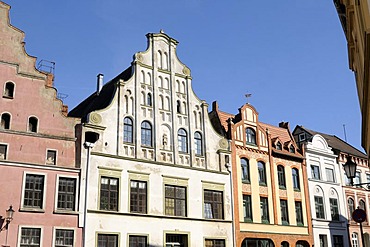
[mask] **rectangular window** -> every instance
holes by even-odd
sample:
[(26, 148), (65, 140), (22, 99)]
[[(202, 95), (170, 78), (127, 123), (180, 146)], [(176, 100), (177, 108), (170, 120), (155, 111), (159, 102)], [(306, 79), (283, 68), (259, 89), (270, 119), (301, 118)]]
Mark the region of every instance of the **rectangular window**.
[[(359, 172), (357, 172), (355, 173), (354, 184), (360, 184), (361, 182), (361, 173)], [(360, 185), (359, 187), (361, 187)]]
[(73, 230), (57, 229), (55, 232), (55, 247), (70, 247), (74, 246), (74, 232)]
[(101, 185), (100, 192), (100, 210), (103, 210), (118, 211), (118, 205), (119, 183), (118, 178), (105, 177), (101, 177), (101, 182), (100, 187)]
[(303, 225), (303, 216), (302, 203), (299, 201), (295, 201), (295, 205), (296, 219), (297, 225)]
[(212, 219), (223, 219), (223, 192), (220, 191), (204, 190), (204, 214), (205, 218)]
[(333, 247), (343, 247), (344, 245), (343, 240), (343, 236), (341, 235), (333, 235)]
[(333, 198), (329, 198), (330, 204), (331, 215), (331, 219), (334, 221), (339, 221), (339, 214), (338, 203), (337, 199)]
[(289, 224), (289, 220), (288, 209), (287, 200), (280, 200), (281, 213), (281, 217), (282, 223), (283, 225), (287, 225)]
[(165, 213), (166, 215), (177, 216), (186, 216), (186, 188), (177, 186), (165, 185)]
[(1, 144), (0, 145), (0, 160), (6, 160), (7, 158), (7, 145)]
[(316, 214), (316, 218), (324, 219), (325, 217), (324, 211), (323, 198), (318, 196), (316, 196), (314, 197), (315, 203), (315, 208)]
[(269, 223), (269, 213), (268, 202), (268, 198), (266, 197), (260, 197), (260, 203), (261, 215), (261, 219), (262, 223)]
[(187, 247), (188, 245), (188, 235), (184, 234), (166, 234), (166, 247)]
[(300, 142), (305, 140), (305, 133), (301, 133), (300, 135), (299, 133), (299, 140)]
[(21, 231), (20, 247), (38, 247), (42, 245), (40, 245), (41, 233), (41, 229), (39, 228), (22, 228)]
[(98, 234), (98, 247), (118, 247), (118, 235), (116, 234)]
[(320, 235), (322, 234), (319, 235), (320, 247), (328, 247), (327, 240), (327, 235)]
[(319, 166), (313, 165), (311, 165), (311, 171), (312, 179), (315, 179), (320, 180), (320, 170)]
[(43, 207), (44, 185), (44, 175), (27, 174), (26, 177), (25, 185), (24, 190), (24, 195), (23, 206), (27, 208), (31, 208), (42, 209)]
[(206, 239), (205, 242), (205, 247), (225, 247), (225, 240), (221, 239)]
[(252, 222), (253, 221), (252, 214), (252, 210), (251, 195), (243, 195), (243, 207), (244, 221), (248, 222)]
[(324, 169), (326, 170), (326, 175), (327, 181), (331, 182), (335, 182), (334, 171), (333, 169), (328, 168)]
[(57, 153), (55, 150), (47, 150), (46, 164), (49, 165), (56, 165), (56, 161)]
[(147, 247), (148, 245), (147, 241), (147, 237), (145, 236), (129, 236), (129, 247)]
[(130, 182), (130, 212), (141, 213), (147, 213), (147, 183), (142, 181), (138, 181), (132, 180)]
[(75, 204), (76, 184), (76, 178), (59, 177), (58, 192), (58, 197), (57, 208), (58, 210), (62, 210), (75, 211)]

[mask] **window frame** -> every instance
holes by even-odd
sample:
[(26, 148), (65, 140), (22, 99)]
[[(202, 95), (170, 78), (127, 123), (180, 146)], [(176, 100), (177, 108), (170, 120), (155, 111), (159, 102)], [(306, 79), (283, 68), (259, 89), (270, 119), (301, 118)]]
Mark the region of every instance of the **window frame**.
[(180, 128), (177, 133), (178, 145), (178, 151), (181, 153), (188, 153), (188, 135), (187, 131), (183, 128)]
[(296, 218), (296, 222), (297, 226), (302, 226), (304, 225), (303, 214), (302, 202), (300, 201), (295, 201), (295, 208)]
[[(315, 215), (317, 219), (326, 219), (325, 213), (324, 198), (321, 196), (314, 196), (315, 210)], [(320, 198), (321, 202), (318, 201)]]
[[(127, 241), (127, 246), (130, 247), (131, 241), (130, 242), (131, 238), (145, 238), (145, 242), (144, 246), (146, 247), (149, 246), (148, 235), (142, 234), (128, 234)], [(136, 242), (137, 243), (133, 243), (135, 247), (136, 247), (138, 243)]]
[[(33, 115), (28, 117), (27, 132), (36, 133), (40, 132), (39, 131), (39, 120), (35, 115), (34, 117)], [(37, 121), (34, 123), (32, 123), (31, 122), (31, 120)], [(31, 128), (31, 123), (32, 124), (33, 128), (31, 130), (30, 126)], [(36, 126), (33, 126), (34, 125)]]
[[(206, 219), (224, 219), (224, 193), (223, 191), (208, 189), (204, 188), (203, 191), (203, 217)], [(212, 200), (206, 200), (206, 196), (208, 199), (207, 193), (211, 193)], [(217, 197), (221, 198), (221, 202), (217, 201)], [(211, 211), (207, 213), (206, 213), (209, 209)], [(211, 213), (211, 217), (209, 217), (209, 213)], [(221, 209), (221, 212), (219, 212), (219, 209)], [(208, 207), (208, 204), (210, 208), (206, 208)]]
[[(333, 247), (340, 247), (344, 246), (344, 240), (343, 235), (333, 235)], [(336, 241), (339, 239), (341, 241)]]
[[(136, 213), (147, 214), (148, 206), (148, 182), (146, 181), (138, 180), (134, 179), (130, 179), (129, 182), (129, 206), (130, 213)], [(140, 206), (139, 204), (140, 200), (140, 195), (144, 194), (140, 192), (140, 188), (136, 188), (137, 191), (133, 191), (132, 183), (134, 182), (138, 183), (142, 183), (145, 184), (145, 201), (144, 203), (145, 205), (143, 210), (139, 210)], [(134, 194), (137, 196), (137, 200), (136, 198), (137, 203), (133, 203), (133, 198), (132, 198)], [(136, 209), (135, 210), (131, 207), (136, 207)]]
[[(45, 211), (46, 197), (46, 189), (45, 189), (47, 182), (47, 175), (44, 173), (40, 173), (34, 172), (24, 171), (23, 178), (22, 191), (21, 210), (24, 211), (36, 211), (43, 212)], [(36, 176), (43, 177), (42, 192), (41, 190), (40, 195), (43, 197), (39, 200), (41, 200), (40, 207), (34, 206), (26, 206), (25, 204), (26, 188), (27, 176)]]
[[(0, 143), (0, 149), (4, 149), (4, 157), (2, 158), (0, 158), (0, 160), (7, 160), (8, 156), (8, 149), (9, 145), (4, 143)], [(2, 154), (1, 152), (0, 154)], [(1, 155), (0, 157), (2, 157)]]
[[(334, 170), (333, 168), (326, 167), (325, 170), (326, 180), (327, 182), (331, 182), (335, 183), (336, 181)], [(330, 176), (332, 176), (332, 180), (331, 178)]]
[(266, 168), (266, 166), (264, 162), (260, 161), (257, 162), (258, 171), (259, 185), (262, 186), (267, 186)]
[(297, 191), (300, 191), (300, 180), (299, 169), (298, 169), (294, 167), (293, 169), (292, 167), (292, 175), (293, 185), (293, 189)]
[(340, 220), (339, 213), (339, 208), (338, 199), (336, 198), (329, 198), (329, 202), (331, 215), (331, 220), (334, 221), (338, 221)]
[[(153, 148), (153, 127), (151, 123), (149, 121), (145, 120), (141, 122), (141, 146), (151, 148)], [(145, 123), (145, 127), (144, 125)]]
[[(243, 183), (250, 183), (250, 171), (249, 160), (246, 158), (242, 157), (241, 159), (240, 157), (241, 174), (241, 178)], [(245, 163), (242, 162), (245, 161)]]
[(34, 229), (39, 230), (39, 241), (38, 245), (32, 245), (36, 247), (38, 246), (39, 247), (43, 246), (43, 227), (41, 226), (37, 226), (31, 225), (33, 226), (27, 225), (20, 225), (19, 228), (18, 237), (18, 241), (19, 245), (16, 245), (20, 247), (25, 246), (29, 246), (29, 244), (22, 244), (22, 230), (25, 229)]
[[(349, 214), (350, 219), (352, 220), (352, 213), (354, 212), (355, 208), (355, 202), (353, 198), (349, 197), (347, 201), (348, 208)], [(351, 204), (348, 202), (350, 201), (352, 202), (352, 206), (351, 208)]]
[(257, 139), (256, 132), (253, 128), (249, 127), (248, 126), (245, 130), (246, 144), (253, 145), (257, 145)]
[[(46, 149), (45, 164), (48, 165), (56, 166), (57, 164), (58, 150), (52, 149)], [(52, 153), (56, 154), (54, 155), (54, 159), (53, 163), (49, 162), (51, 163), (48, 163), (49, 152)]]
[(266, 197), (260, 196), (260, 202), (261, 218), (261, 223), (265, 224), (269, 224), (270, 223), (269, 214), (269, 206), (268, 197)]
[(279, 189), (286, 189), (286, 184), (285, 171), (285, 167), (282, 165), (278, 165), (277, 168), (278, 181)]
[(243, 194), (243, 212), (244, 222), (253, 222), (253, 212), (252, 201), (252, 197), (251, 195)]
[(310, 165), (311, 171), (311, 179), (317, 180), (321, 180), (320, 167), (319, 165)]
[(281, 218), (282, 225), (289, 225), (289, 218), (288, 201), (285, 199), (280, 199)]
[[(0, 129), (5, 130), (10, 130), (11, 128), (11, 114), (7, 112), (3, 112), (1, 115), (0, 122)], [(3, 118), (6, 117), (5, 116), (9, 118), (7, 119)], [(4, 127), (2, 127), (2, 126), (4, 122)]]
[[(79, 177), (77, 176), (65, 175), (57, 174), (56, 184), (55, 199), (55, 205), (54, 209), (55, 211), (68, 212), (76, 212), (79, 202)], [(74, 203), (73, 208), (72, 210), (60, 208), (58, 207), (59, 201), (59, 184), (61, 179), (73, 179), (75, 180), (74, 197)]]
[[(123, 142), (126, 143), (131, 143), (131, 145), (134, 141), (134, 128), (133, 119), (132, 121), (131, 117), (125, 117), (123, 120)], [(130, 123), (127, 123), (126, 120), (130, 121)]]
[[(5, 98), (10, 99), (14, 99), (15, 97), (15, 92), (16, 84), (12, 81), (8, 81), (4, 83), (4, 85), (2, 97)], [(11, 94), (13, 95), (8, 95), (6, 94), (8, 87), (8, 85), (12, 85), (13, 89), (12, 87)]]
[[(226, 242), (225, 239), (208, 238), (205, 238), (204, 241), (204, 246), (207, 247), (224, 247), (226, 246)], [(207, 241), (211, 241), (210, 245), (209, 243), (208, 245)], [(218, 242), (220, 243), (217, 243)]]
[[(58, 230), (67, 231), (72, 231), (73, 233), (73, 242), (71, 246), (72, 247), (76, 246), (76, 229), (74, 228), (68, 227), (70, 228), (66, 227), (53, 227), (53, 247), (58, 247), (57, 243), (56, 245), (57, 237), (57, 232)], [(71, 245), (67, 245), (63, 244), (64, 245), (59, 245), (60, 247), (69, 246)]]
[[(119, 212), (120, 208), (120, 182), (121, 182), (119, 177), (112, 176), (108, 176), (104, 174), (99, 176), (99, 192), (98, 209), (104, 211), (106, 211)], [(108, 209), (106, 209), (102, 208), (102, 179), (108, 179), (109, 181), (109, 185), (107, 186), (111, 186), (110, 183), (111, 180), (117, 180), (117, 191), (115, 192), (108, 189), (108, 200), (107, 205)], [(116, 204), (116, 208), (110, 209), (110, 203), (111, 205), (110, 198), (110, 193), (116, 193), (117, 198), (116, 199), (117, 203)]]
[(120, 245), (120, 235), (119, 233), (107, 232), (96, 232), (96, 245), (94, 246), (98, 247), (99, 245), (99, 236), (109, 237), (110, 236), (115, 236), (116, 238), (116, 246), (114, 247), (119, 247)]
[[(188, 196), (187, 187), (185, 186), (181, 186), (170, 184), (165, 184), (164, 187), (164, 215), (170, 216), (181, 217), (187, 217), (188, 211), (187, 206), (188, 208)], [(167, 206), (167, 201), (170, 201), (168, 200), (173, 200), (173, 214), (168, 213), (170, 209), (172, 209)], [(184, 194), (184, 198), (179, 197), (176, 192), (177, 192), (177, 189), (183, 189)], [(168, 196), (167, 195), (167, 188), (172, 188), (174, 193), (172, 197)], [(178, 202), (182, 202), (182, 203), (178, 204)], [(179, 206), (180, 208), (176, 207)]]
[(195, 155), (199, 156), (203, 156), (203, 141), (202, 134), (198, 131), (197, 130), (194, 134), (194, 143)]

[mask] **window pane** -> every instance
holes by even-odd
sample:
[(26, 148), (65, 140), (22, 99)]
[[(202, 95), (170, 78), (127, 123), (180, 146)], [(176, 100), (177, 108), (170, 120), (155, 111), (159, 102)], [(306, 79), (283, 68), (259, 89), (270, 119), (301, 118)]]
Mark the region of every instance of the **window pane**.
[(173, 186), (169, 185), (165, 185), (165, 213), (166, 215), (179, 216), (186, 216), (186, 188), (184, 187)]
[(23, 202), (24, 207), (29, 207), (42, 209), (43, 205), (43, 198), (44, 180), (44, 176), (42, 175), (27, 174), (26, 177), (24, 193), (24, 204)]
[(74, 244), (74, 232), (73, 230), (69, 230), (57, 229), (55, 233), (55, 247), (66, 247), (73, 246)]
[(147, 211), (147, 195), (146, 182), (132, 180), (131, 182), (130, 201), (130, 211), (133, 212), (142, 213), (146, 213)]
[(21, 231), (20, 247), (35, 247), (40, 246), (41, 229), (39, 228), (22, 228)]
[(147, 247), (147, 237), (145, 236), (129, 236), (129, 247)]
[(118, 247), (118, 235), (114, 234), (98, 234), (98, 247)]
[(223, 219), (223, 192), (219, 191), (204, 190), (204, 212), (205, 218), (222, 219)]
[(66, 178), (60, 177), (59, 179), (58, 192), (58, 201), (57, 208), (61, 210), (69, 210), (74, 211), (75, 209), (75, 201), (76, 183), (76, 179), (74, 178)]
[(101, 210), (105, 210), (118, 211), (118, 180), (119, 179), (115, 178), (102, 177), (101, 179), (100, 198), (100, 208)]

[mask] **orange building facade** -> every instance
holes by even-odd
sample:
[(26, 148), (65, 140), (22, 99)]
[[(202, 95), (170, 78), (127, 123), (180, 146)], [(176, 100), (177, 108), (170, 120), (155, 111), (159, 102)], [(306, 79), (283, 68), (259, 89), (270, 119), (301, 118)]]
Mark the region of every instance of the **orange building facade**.
[(228, 114), (219, 110), (215, 101), (210, 115), (215, 128), (231, 140), (232, 160), (232, 169), (234, 204), (234, 218), (236, 241), (236, 246), (248, 247), (253, 246), (300, 246), (312, 246), (313, 242), (310, 210), (307, 186), (307, 177), (304, 160), (291, 134), (287, 123), (281, 123), (279, 127), (259, 122), (257, 110), (249, 104), (242, 106), (237, 115)]

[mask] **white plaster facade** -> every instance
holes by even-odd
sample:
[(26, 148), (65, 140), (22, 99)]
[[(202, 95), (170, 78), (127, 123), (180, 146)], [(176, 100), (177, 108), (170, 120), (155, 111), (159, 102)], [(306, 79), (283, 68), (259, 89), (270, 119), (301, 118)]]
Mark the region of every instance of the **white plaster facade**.
[[(204, 246), (207, 241), (225, 242), (225, 246), (233, 246), (230, 176), (225, 166), (230, 154), (228, 141), (214, 131), (208, 117), (208, 104), (198, 99), (192, 90), (190, 70), (180, 62), (176, 55), (177, 41), (162, 32), (157, 34), (147, 34), (148, 46), (147, 51), (135, 53), (131, 67), (104, 86), (101, 91), (91, 96), (71, 111), (71, 115), (78, 115), (85, 120), (78, 137), (81, 144), (81, 161), (82, 174), (86, 174), (86, 166), (89, 162), (87, 188), (87, 209), (85, 235), (85, 246), (98, 246), (98, 234), (112, 235), (118, 241), (117, 246), (130, 246), (129, 241), (130, 236), (143, 236), (150, 246), (167, 246), (170, 234), (179, 235), (184, 241), (184, 246)], [(165, 185), (185, 188), (185, 213), (176, 216), (166, 212)], [(118, 185), (118, 206), (112, 210), (105, 210), (101, 208), (102, 178), (112, 178)], [(132, 212), (130, 205), (130, 187), (132, 181), (140, 181), (146, 184), (146, 212)], [(217, 219), (206, 218), (206, 212), (210, 207), (204, 200), (205, 190), (222, 196), (222, 215)], [(92, 131), (101, 135), (91, 151), (90, 160), (87, 156), (87, 150), (82, 147), (86, 131)], [(86, 176), (82, 175), (80, 214), (83, 215)], [(144, 139), (142, 125), (144, 120), (151, 126), (151, 136)], [(127, 127), (123, 122), (129, 118), (132, 122), (132, 142), (127, 137)], [(179, 129), (185, 130), (185, 146), (180, 147)], [(201, 141), (196, 141), (196, 135), (201, 136)], [(83, 225), (82, 216), (79, 224)], [(106, 105), (99, 103), (109, 101)], [(144, 143), (150, 139), (152, 143)]]
[[(333, 153), (332, 149), (321, 135), (317, 134), (312, 137), (311, 141), (307, 142), (305, 146), (305, 152), (307, 163), (308, 183), (310, 194), (310, 199), (311, 207), (314, 242), (314, 246), (336, 246), (333, 239), (337, 236), (342, 236), (344, 244), (339, 246), (348, 246), (347, 212), (346, 205), (344, 200), (345, 196), (342, 187), (342, 170), (340, 166), (337, 162), (337, 156)], [(337, 206), (339, 215), (337, 219), (332, 219), (332, 215), (334, 210), (333, 199), (337, 201)], [(320, 199), (315, 200), (315, 198), (322, 198), (322, 206), (323, 210), (320, 210)], [(321, 211), (323, 213), (317, 213), (317, 211)]]

